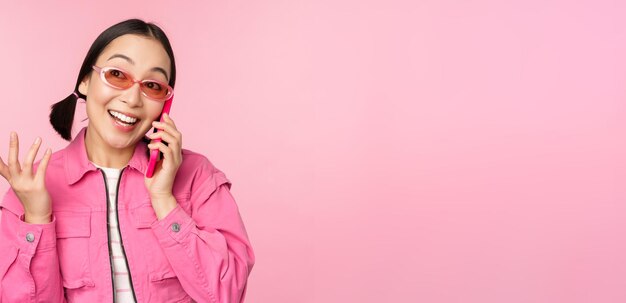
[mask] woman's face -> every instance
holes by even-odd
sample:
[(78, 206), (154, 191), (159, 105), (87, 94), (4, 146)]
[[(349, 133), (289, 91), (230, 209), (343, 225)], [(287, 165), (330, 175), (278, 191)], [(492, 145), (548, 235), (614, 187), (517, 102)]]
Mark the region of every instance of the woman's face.
[[(141, 93), (139, 83), (135, 84), (129, 88), (122, 90), (111, 87), (104, 83), (98, 72), (93, 70), (79, 85), (79, 91), (86, 96), (86, 109), (89, 120), (88, 130), (100, 138), (92, 138), (92, 140), (120, 149), (135, 145), (146, 133), (151, 127), (151, 123), (158, 117), (165, 102), (151, 100)], [(98, 67), (116, 67), (129, 73), (136, 80), (150, 79), (168, 83), (171, 75), (169, 57), (162, 45), (158, 40), (136, 35), (127, 34), (114, 39), (102, 52), (94, 65)], [(131, 125), (125, 124), (120, 121), (119, 116), (127, 121), (137, 120)], [(132, 119), (125, 118), (121, 114)]]

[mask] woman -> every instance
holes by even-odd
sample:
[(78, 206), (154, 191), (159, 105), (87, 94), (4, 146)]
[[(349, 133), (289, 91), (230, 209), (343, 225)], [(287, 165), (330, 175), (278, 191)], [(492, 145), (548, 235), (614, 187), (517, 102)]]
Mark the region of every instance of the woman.
[[(171, 117), (164, 114), (164, 122), (158, 122), (165, 101), (172, 96), (176, 73), (174, 57), (169, 41), (163, 31), (153, 24), (133, 19), (109, 27), (94, 41), (82, 65), (73, 93), (52, 107), (50, 121), (55, 130), (71, 144), (54, 154), (48, 149), (39, 163), (33, 163), (42, 141), (37, 137), (21, 165), (18, 160), (18, 135), (12, 131), (7, 164), (0, 158), (0, 173), (11, 185), (0, 206), (0, 302), (242, 302), (245, 297), (247, 279), (254, 264), (254, 254), (236, 204), (229, 190), (232, 183), (206, 157), (182, 148), (182, 136)], [(85, 100), (89, 123), (74, 138), (70, 138), (75, 106), (79, 98)], [(150, 150), (159, 150), (163, 156), (151, 178), (145, 176)], [(145, 135), (153, 126), (160, 131)], [(159, 137), (163, 142), (149, 141)]]

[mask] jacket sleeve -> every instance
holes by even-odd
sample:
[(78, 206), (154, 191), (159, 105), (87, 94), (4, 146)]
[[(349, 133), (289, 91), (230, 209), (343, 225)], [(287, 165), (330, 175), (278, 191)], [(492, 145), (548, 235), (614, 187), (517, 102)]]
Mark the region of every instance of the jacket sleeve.
[(52, 217), (52, 222), (45, 224), (31, 224), (24, 222), (23, 207), (12, 189), (9, 189), (0, 206), (0, 266), (0, 303), (23, 302), (65, 302), (56, 246), (56, 233), (55, 229), (56, 219)]
[(247, 279), (255, 262), (255, 257), (235, 201), (230, 192), (231, 184), (222, 172), (210, 167), (207, 160), (203, 168), (199, 169), (194, 177), (190, 198), (191, 214), (187, 213), (180, 204), (165, 217), (153, 223), (152, 228), (183, 288), (195, 301), (217, 303), (239, 303), (245, 300)]

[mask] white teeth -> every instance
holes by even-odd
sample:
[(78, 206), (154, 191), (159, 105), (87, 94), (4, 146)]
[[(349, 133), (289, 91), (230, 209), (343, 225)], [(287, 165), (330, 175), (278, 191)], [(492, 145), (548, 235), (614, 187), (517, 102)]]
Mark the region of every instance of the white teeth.
[(121, 113), (113, 111), (109, 111), (110, 114), (123, 121), (127, 123), (132, 124), (136, 122), (137, 120), (137, 118), (135, 118), (129, 117)]

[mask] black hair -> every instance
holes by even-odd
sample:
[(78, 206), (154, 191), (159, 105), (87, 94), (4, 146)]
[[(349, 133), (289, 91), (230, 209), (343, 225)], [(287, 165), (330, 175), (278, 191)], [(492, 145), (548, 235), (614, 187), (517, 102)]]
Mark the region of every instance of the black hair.
[[(71, 141), (71, 130), (74, 118), (76, 104), (78, 96), (83, 99), (87, 97), (78, 91), (79, 86), (84, 77), (92, 72), (92, 67), (101, 53), (111, 41), (121, 36), (128, 34), (133, 34), (155, 39), (161, 43), (170, 58), (171, 66), (171, 73), (168, 84), (174, 88), (176, 77), (176, 69), (173, 51), (169, 41), (166, 35), (162, 29), (153, 23), (148, 23), (139, 19), (127, 19), (108, 28), (99, 35), (92, 44), (84, 60), (80, 69), (74, 90), (68, 97), (52, 105), (49, 117), (53, 128), (67, 141)], [(143, 140), (148, 143), (150, 141), (145, 136)]]

